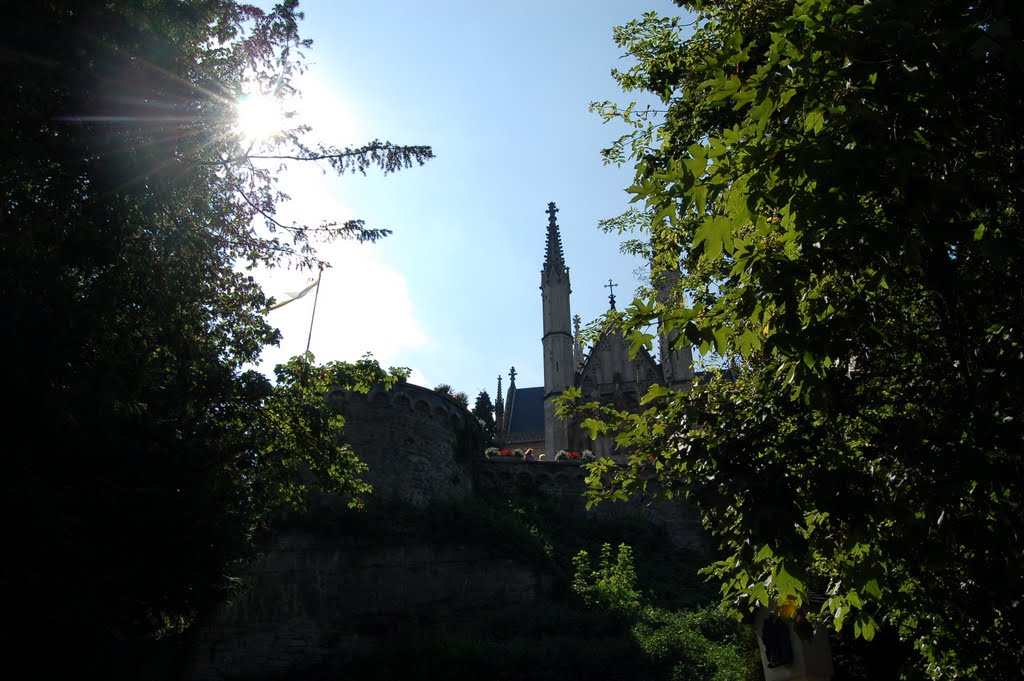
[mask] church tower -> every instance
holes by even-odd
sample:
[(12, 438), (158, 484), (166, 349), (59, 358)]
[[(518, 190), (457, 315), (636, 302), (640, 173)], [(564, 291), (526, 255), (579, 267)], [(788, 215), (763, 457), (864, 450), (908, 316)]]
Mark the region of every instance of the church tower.
[(548, 224), (545, 258), (541, 278), (543, 321), (544, 397), (543, 395), (545, 448), (548, 460), (553, 460), (557, 451), (568, 448), (567, 422), (555, 418), (554, 399), (573, 384), (575, 371), (574, 352), (574, 341), (571, 329), (569, 268), (565, 264), (560, 235), (555, 215), (558, 210), (552, 201), (548, 206)]

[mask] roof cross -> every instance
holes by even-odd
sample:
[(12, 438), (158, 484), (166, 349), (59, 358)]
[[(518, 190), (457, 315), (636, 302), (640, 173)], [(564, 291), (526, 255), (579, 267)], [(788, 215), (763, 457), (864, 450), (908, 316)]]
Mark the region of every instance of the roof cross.
[(611, 278), (607, 281), (610, 282), (602, 287), (609, 288), (610, 292), (609, 297), (610, 306), (613, 310), (615, 307), (615, 303), (614, 288), (619, 285), (614, 283)]

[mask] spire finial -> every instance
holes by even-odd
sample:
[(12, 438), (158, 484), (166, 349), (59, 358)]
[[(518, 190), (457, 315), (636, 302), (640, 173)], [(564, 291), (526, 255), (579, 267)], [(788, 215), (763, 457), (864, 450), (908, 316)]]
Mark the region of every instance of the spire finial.
[(515, 382), (515, 378), (517, 374), (516, 370), (514, 366), (512, 366), (510, 370), (510, 386), (514, 386)]
[(618, 284), (614, 284), (610, 277), (608, 284), (602, 287), (609, 288), (610, 292), (609, 296), (610, 308), (615, 310), (615, 303), (614, 288), (618, 286)]
[(574, 337), (577, 343), (579, 342), (581, 319), (580, 314), (573, 315), (574, 333)]
[(553, 267), (560, 270), (565, 268), (561, 239), (556, 218), (556, 214), (558, 210), (554, 202), (549, 202), (547, 210), (548, 218), (548, 227), (545, 258), (544, 265), (545, 269)]

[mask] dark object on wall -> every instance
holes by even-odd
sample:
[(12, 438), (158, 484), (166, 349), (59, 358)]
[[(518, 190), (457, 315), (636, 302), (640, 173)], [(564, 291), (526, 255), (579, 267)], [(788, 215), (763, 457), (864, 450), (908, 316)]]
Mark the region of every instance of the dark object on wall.
[(773, 668), (790, 664), (793, 660), (793, 652), (790, 640), (789, 629), (783, 621), (776, 617), (767, 617), (764, 622), (761, 634), (762, 641), (764, 645), (768, 668)]

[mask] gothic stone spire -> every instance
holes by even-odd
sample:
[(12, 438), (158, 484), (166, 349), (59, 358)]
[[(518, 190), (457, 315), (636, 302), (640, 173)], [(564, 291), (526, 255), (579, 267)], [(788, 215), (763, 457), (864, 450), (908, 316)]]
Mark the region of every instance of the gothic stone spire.
[(565, 264), (560, 234), (555, 215), (558, 211), (554, 202), (549, 202), (547, 210), (548, 218), (548, 226), (544, 267), (545, 270), (554, 269), (560, 272), (565, 269)]
[(497, 381), (497, 388), (496, 397), (494, 405), (495, 417), (495, 424), (496, 430), (500, 437), (504, 430), (504, 402), (502, 392), (502, 376), (498, 374)]

